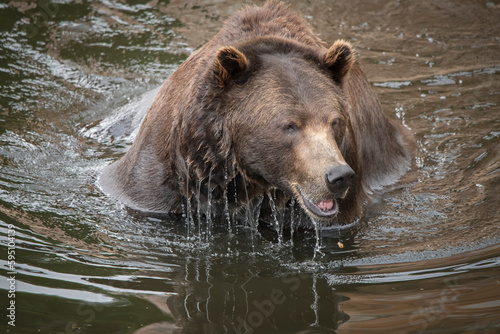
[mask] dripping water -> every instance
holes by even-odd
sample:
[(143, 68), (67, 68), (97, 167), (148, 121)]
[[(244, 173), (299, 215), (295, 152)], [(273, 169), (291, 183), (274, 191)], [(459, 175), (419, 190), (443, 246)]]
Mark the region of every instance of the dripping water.
[[(245, 224), (249, 226), (250, 226), (251, 245), (252, 249), (252, 253), (255, 253), (254, 234), (254, 229), (256, 229), (258, 225), (253, 220), (253, 216), (251, 213), (251, 202), (250, 204), (248, 193), (246, 181), (245, 177), (242, 176), (243, 186), (244, 191), (245, 189), (245, 196), (246, 200), (245, 205)], [(236, 189), (235, 191), (235, 199), (236, 197)], [(260, 208), (259, 206), (259, 210), (260, 212)]]
[(293, 243), (293, 239), (295, 224), (295, 211), (294, 213), (295, 205), (295, 200), (293, 197), (290, 202), (290, 241), (292, 246), (294, 245)]
[(261, 207), (263, 202), (264, 196), (260, 194), (251, 209), (253, 212), (252, 217), (253, 221), (252, 221), (254, 229), (258, 227), (258, 222), (260, 217)]
[(196, 215), (197, 213), (198, 234), (199, 239), (201, 240), (201, 205), (200, 201), (201, 191), (201, 187), (202, 179), (200, 178), (197, 185), (196, 195), (197, 203), (197, 210)]
[(283, 241), (283, 233), (282, 224), (281, 224), (279, 219), (278, 218), (278, 213), (273, 196), (269, 193), (268, 192), (268, 196), (271, 209), (272, 213), (274, 226), (277, 232), (278, 238), (278, 244), (282, 245)]
[[(237, 188), (235, 173), (234, 168), (234, 164), (232, 168), (233, 168), (231, 176), (234, 183), (234, 194), (233, 192), (234, 198), (234, 207), (231, 213), (232, 222), (237, 222), (236, 217), (238, 205)], [(229, 222), (230, 228), (231, 226), (231, 220), (230, 218)], [(235, 239), (236, 244), (238, 244), (238, 239)], [(228, 202), (228, 200), (226, 197), (226, 202)], [(228, 212), (229, 210), (229, 205), (227, 205), (228, 207)], [(231, 233), (231, 230), (228, 231)]]
[(227, 229), (229, 234), (233, 233), (232, 232), (231, 220), (231, 216), (229, 211), (228, 190), (228, 172), (227, 163), (225, 167), (224, 184), (223, 194), (224, 204), (224, 213), (226, 217), (227, 223)]
[(254, 218), (252, 212), (252, 206), (249, 200), (248, 191), (245, 177), (242, 177), (243, 184), (243, 188), (245, 191), (245, 200), (246, 198), (245, 207), (245, 224), (249, 225), (252, 228), (256, 228), (257, 224), (255, 223)]
[(187, 234), (188, 238), (190, 238), (191, 229), (191, 225), (194, 224), (194, 218), (192, 214), (191, 197), (189, 192), (190, 170), (190, 164), (188, 161), (186, 164), (187, 173), (186, 184), (186, 214)]
[(319, 223), (314, 219), (312, 217), (310, 218), (314, 226), (315, 230), (316, 242), (314, 252), (313, 261), (316, 257), (318, 253), (320, 255), (322, 256), (325, 254), (321, 252), (321, 247), (320, 228)]
[[(223, 192), (224, 208), (224, 212), (227, 222), (227, 230), (229, 238), (232, 238), (234, 235), (232, 231), (232, 227), (231, 216), (229, 208), (228, 190), (229, 184), (229, 177), (227, 161), (226, 161), (224, 177)], [(228, 245), (227, 251), (230, 252), (231, 248), (229, 242)]]
[(212, 223), (212, 196), (211, 177), (213, 169), (212, 167), (209, 172), (207, 188), (207, 196), (206, 217), (206, 241), (208, 242), (210, 235), (210, 230)]
[(234, 222), (236, 218), (235, 217), (237, 210), (236, 210), (238, 207), (238, 195), (237, 190), (238, 192), (237, 185), (237, 181), (235, 165), (233, 163), (232, 168), (232, 177), (234, 181), (234, 209), (232, 212), (232, 218)]

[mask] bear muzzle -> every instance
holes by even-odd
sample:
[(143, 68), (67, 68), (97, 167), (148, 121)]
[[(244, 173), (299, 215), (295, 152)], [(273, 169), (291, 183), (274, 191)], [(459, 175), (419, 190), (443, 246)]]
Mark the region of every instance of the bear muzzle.
[(352, 185), (354, 181), (355, 173), (349, 165), (345, 164), (343, 165), (333, 167), (325, 174), (324, 178), (328, 189), (334, 196), (334, 198), (344, 197), (348, 188)]
[[(295, 187), (298, 193), (299, 200), (307, 213), (315, 219), (326, 220), (334, 218), (338, 214), (339, 208), (337, 200), (345, 197), (349, 189), (354, 184), (355, 173), (349, 165), (343, 163), (343, 165), (331, 167), (324, 176), (324, 179), (326, 187), (325, 191), (314, 191), (308, 187), (303, 188), (296, 184)], [(305, 190), (309, 188), (309, 191)]]

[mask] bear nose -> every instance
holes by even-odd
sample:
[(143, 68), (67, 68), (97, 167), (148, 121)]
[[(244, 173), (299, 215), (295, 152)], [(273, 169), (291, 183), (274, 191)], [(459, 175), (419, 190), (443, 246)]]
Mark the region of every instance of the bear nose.
[(346, 165), (336, 166), (331, 168), (325, 175), (325, 180), (328, 188), (330, 192), (337, 196), (342, 196), (353, 181), (355, 173), (349, 165), (345, 164)]

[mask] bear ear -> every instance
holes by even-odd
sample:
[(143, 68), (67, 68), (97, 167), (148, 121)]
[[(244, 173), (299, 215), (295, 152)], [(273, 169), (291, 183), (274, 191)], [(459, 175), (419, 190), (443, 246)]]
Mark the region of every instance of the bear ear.
[(349, 42), (342, 40), (337, 40), (329, 49), (326, 54), (324, 61), (325, 65), (329, 68), (333, 75), (334, 80), (340, 83), (350, 70), (355, 62), (356, 61), (353, 48)]
[(240, 51), (233, 47), (226, 47), (219, 49), (215, 57), (214, 64), (214, 72), (217, 83), (218, 86), (222, 88), (228, 85), (231, 79), (235, 79), (239, 75), (243, 73), (248, 67), (248, 62), (246, 57)]

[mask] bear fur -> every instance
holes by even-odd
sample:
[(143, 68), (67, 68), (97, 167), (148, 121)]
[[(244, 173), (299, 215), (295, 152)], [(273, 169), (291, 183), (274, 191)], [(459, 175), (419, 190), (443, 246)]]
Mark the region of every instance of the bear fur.
[(349, 42), (338, 40), (330, 46), (316, 35), (302, 18), (282, 3), (268, 2), (262, 7), (247, 7), (226, 22), (222, 30), (205, 45), (193, 53), (162, 86), (142, 123), (134, 143), (122, 158), (105, 168), (99, 182), (102, 189), (131, 209), (149, 214), (178, 214), (197, 211), (211, 216), (231, 212), (251, 212), (253, 218), (262, 210), (261, 218), (278, 208), (290, 207), (288, 203), (296, 203), (299, 211), (326, 226), (347, 224), (361, 216), (363, 204), (372, 190), (394, 182), (409, 169), (411, 160), (404, 128), (391, 120), (384, 114), (378, 99), (355, 58), (355, 53)]

